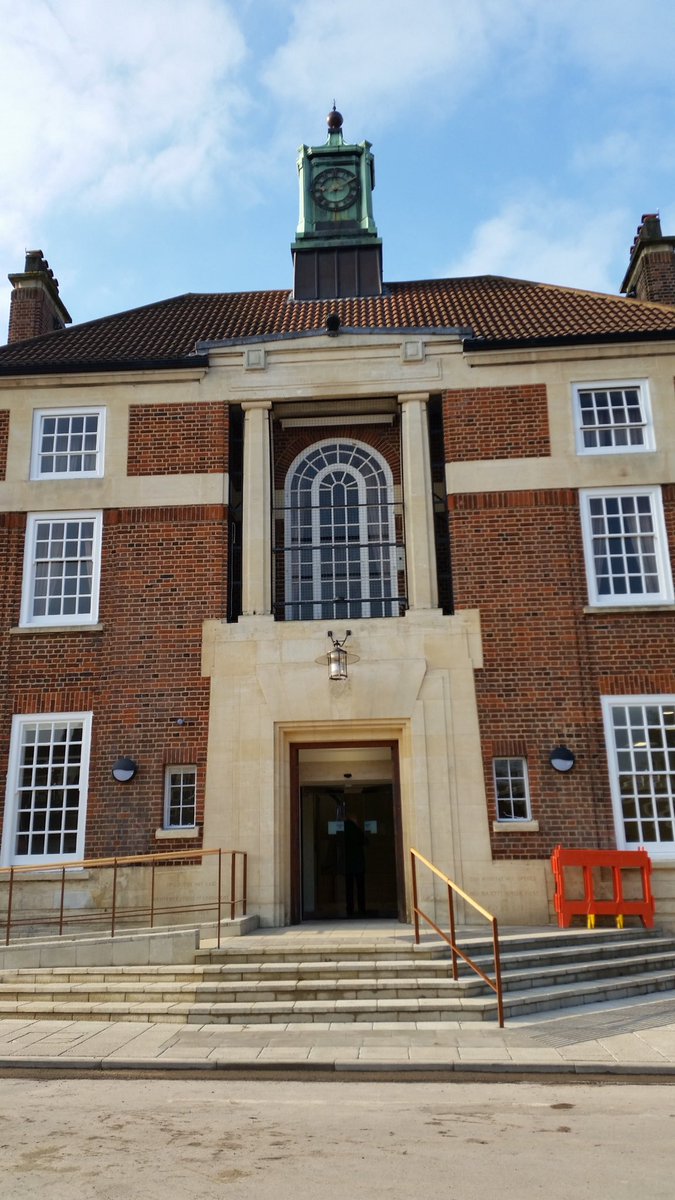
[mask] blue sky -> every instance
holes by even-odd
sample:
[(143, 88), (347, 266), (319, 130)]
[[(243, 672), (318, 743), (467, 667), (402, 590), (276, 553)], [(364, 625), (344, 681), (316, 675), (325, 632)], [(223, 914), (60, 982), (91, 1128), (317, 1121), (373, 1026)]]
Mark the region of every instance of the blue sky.
[(389, 280), (488, 272), (617, 293), (640, 215), (660, 210), (664, 233), (675, 234), (675, 4), (667, 0), (451, 0), (114, 0), (0, 0), (0, 197), (0, 338), (6, 335), (10, 272), (22, 269), (25, 249), (42, 248), (60, 282), (62, 297), (76, 323), (188, 291), (222, 291), (291, 286), (290, 246), (297, 221), (296, 147), (325, 141), (325, 116), (335, 97), (348, 141), (371, 140), (376, 160), (375, 216), (384, 244), (384, 273)]

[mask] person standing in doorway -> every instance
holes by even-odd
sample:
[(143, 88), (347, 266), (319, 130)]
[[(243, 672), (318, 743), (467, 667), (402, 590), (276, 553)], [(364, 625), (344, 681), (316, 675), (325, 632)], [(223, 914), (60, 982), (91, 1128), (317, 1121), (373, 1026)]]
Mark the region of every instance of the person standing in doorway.
[(353, 813), (349, 813), (344, 822), (345, 880), (346, 908), (347, 916), (352, 918), (355, 914), (354, 900), (356, 900), (358, 915), (364, 916), (366, 911), (365, 904), (365, 856), (366, 836), (357, 818)]

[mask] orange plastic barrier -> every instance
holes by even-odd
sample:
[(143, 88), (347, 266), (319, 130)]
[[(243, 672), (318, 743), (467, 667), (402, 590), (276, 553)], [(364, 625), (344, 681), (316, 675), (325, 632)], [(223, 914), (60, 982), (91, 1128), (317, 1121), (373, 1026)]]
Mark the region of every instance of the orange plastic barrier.
[[(594, 928), (596, 915), (610, 915), (615, 917), (617, 928), (623, 928), (624, 917), (628, 915), (638, 915), (645, 927), (653, 927), (655, 906), (651, 888), (651, 861), (646, 850), (627, 851), (567, 849), (558, 844), (551, 856), (551, 860), (556, 887), (554, 901), (560, 928), (568, 928), (574, 915), (586, 916), (588, 928)], [(593, 884), (593, 868), (610, 868), (612, 873), (613, 895), (612, 900), (596, 897)], [(583, 872), (584, 894), (583, 899), (570, 899), (565, 894), (565, 867), (581, 868)], [(640, 870), (642, 885), (642, 899), (625, 899), (623, 893), (622, 870)]]

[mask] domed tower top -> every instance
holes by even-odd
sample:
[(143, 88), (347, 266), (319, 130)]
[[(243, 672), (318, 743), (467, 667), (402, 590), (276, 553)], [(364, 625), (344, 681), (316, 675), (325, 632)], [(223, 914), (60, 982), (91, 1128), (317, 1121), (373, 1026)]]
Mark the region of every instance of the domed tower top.
[(326, 121), (329, 133), (329, 142), (334, 135), (339, 135), (341, 142), (342, 136), (343, 116), (336, 108), (335, 100), (334, 99), (333, 107), (327, 116)]

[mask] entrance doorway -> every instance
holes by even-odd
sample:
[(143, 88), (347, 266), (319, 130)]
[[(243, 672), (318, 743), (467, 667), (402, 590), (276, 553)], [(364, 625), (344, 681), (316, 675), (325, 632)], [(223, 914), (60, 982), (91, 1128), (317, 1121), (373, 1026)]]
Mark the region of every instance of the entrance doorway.
[(302, 919), (335, 919), (349, 916), (394, 918), (398, 917), (397, 898), (396, 859), (392, 784), (352, 788), (303, 788), (301, 794)]
[(405, 919), (397, 743), (382, 743), (291, 746), (292, 814), (292, 920), (334, 920), (351, 918)]

